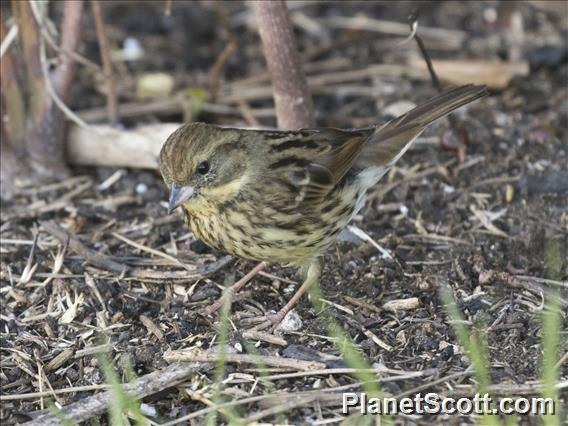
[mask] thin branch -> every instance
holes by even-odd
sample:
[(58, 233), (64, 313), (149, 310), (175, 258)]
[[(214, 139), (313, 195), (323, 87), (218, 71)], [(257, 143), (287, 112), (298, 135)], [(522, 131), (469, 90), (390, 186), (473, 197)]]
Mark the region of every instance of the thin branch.
[(6, 394), (0, 395), (0, 401), (13, 401), (31, 399), (37, 399), (41, 397), (49, 397), (55, 395), (83, 392), (106, 389), (110, 388), (112, 386), (109, 384), (100, 384), (96, 385), (88, 385), (78, 386), (60, 389), (55, 389), (52, 391), (33, 392), (17, 394)]
[(65, 49), (57, 44), (53, 37), (45, 26), (41, 25), (41, 19), (38, 17), (41, 15), (37, 10), (37, 3), (33, 2), (29, 4), (32, 6), (32, 10), (37, 23), (38, 23), (41, 34), (51, 48), (55, 51), (61, 55), (66, 55), (70, 57), (79, 63), (87, 67), (96, 72), (103, 72), (99, 65), (74, 51), (70, 51)]
[(82, 1), (71, 1), (65, 2), (61, 27), (61, 39), (60, 46), (62, 51), (59, 55), (59, 64), (53, 74), (53, 85), (59, 97), (64, 101), (67, 99), (70, 87), (73, 80), (76, 63), (75, 59), (71, 56), (64, 53), (65, 51), (76, 52), (81, 33), (81, 22), (84, 2)]
[(433, 84), (437, 91), (441, 93), (443, 89), (442, 88), (439, 80), (435, 71), (431, 60), (424, 43), (421, 37), (417, 33), (418, 28), (418, 24), (417, 15), (410, 16), (410, 21), (411, 36), (415, 39), (423, 57), (427, 65), (428, 70)]
[(256, 364), (304, 371), (325, 369), (325, 364), (317, 361), (306, 361), (298, 359), (272, 356), (241, 354), (215, 352), (210, 350), (205, 351), (195, 348), (170, 351), (164, 353), (163, 358), (168, 362), (191, 362), (214, 363), (219, 361), (220, 357), (224, 357), (227, 363), (248, 364)]
[[(412, 14), (409, 18), (411, 32), (427, 65), (431, 80), (434, 86), (440, 94), (443, 90), (440, 81), (436, 73), (430, 57), (424, 43), (417, 30), (418, 28), (418, 18), (416, 14)], [(465, 146), (469, 140), (467, 132), (457, 121), (454, 115), (450, 114), (446, 115), (453, 133), (451, 134), (445, 134), (446, 138), (442, 138), (442, 145), (448, 137), (453, 136), (457, 137), (457, 153), (461, 164), (465, 159)]]
[[(16, 153), (24, 148), (21, 143), (24, 139), (26, 128), (26, 119), (24, 99), (19, 80), (15, 62), (14, 51), (7, 50), (0, 60), (0, 72), (1, 76), (0, 83), (2, 91), (2, 106), (6, 109), (8, 120), (7, 124), (2, 120), (3, 131), (2, 140), (2, 146), (9, 141), (12, 143)], [(12, 30), (6, 31), (4, 21), (0, 19), (0, 35), (2, 38), (2, 45), (7, 40)], [(12, 25), (12, 29), (16, 27), (16, 25)], [(3, 126), (9, 126), (8, 128)]]
[(174, 265), (180, 266), (189, 271), (195, 269), (183, 263), (178, 259), (168, 254), (136, 242), (115, 232), (110, 233), (116, 238), (142, 251), (144, 251), (166, 259)]
[(94, 17), (101, 58), (102, 61), (106, 87), (106, 93), (108, 118), (111, 125), (115, 125), (118, 124), (118, 104), (114, 77), (113, 73), (107, 34), (106, 27), (103, 19), (102, 12), (99, 0), (91, 0), (91, 6)]
[(315, 124), (312, 98), (301, 65), (286, 5), (282, 0), (260, 1), (254, 3), (263, 49), (272, 78), (273, 91), (277, 115), (278, 127), (286, 129), (293, 129), (311, 127)]
[(32, 113), (32, 119), (36, 118), (40, 116), (44, 106), (44, 101), (45, 89), (41, 69), (39, 50), (39, 40), (38, 27), (34, 19), (30, 3), (23, 1), (18, 1), (12, 0), (12, 9), (18, 28), (19, 38), (22, 56), (25, 68), (25, 74), (29, 98), (30, 109)]
[[(61, 417), (70, 420), (73, 424), (77, 424), (103, 414), (108, 408), (116, 396), (114, 390), (110, 390), (105, 392), (88, 397), (63, 407), (60, 411), (59, 416), (51, 413), (42, 415), (31, 421), (23, 424), (29, 426), (33, 425), (54, 426), (61, 424)], [(135, 398), (139, 399), (176, 385), (182, 382), (189, 376), (199, 371), (201, 366), (193, 364), (173, 364), (163, 369), (155, 371), (139, 378), (130, 383), (124, 385), (124, 390)]]
[[(43, 38), (40, 39), (40, 61), (43, 75), (44, 75), (45, 86), (53, 102), (59, 109), (64, 114), (72, 121), (79, 126), (88, 129), (89, 125), (84, 121), (69, 108), (59, 94), (63, 92), (63, 91), (68, 90), (68, 86), (65, 86), (67, 77), (64, 73), (58, 74), (56, 70), (53, 75), (53, 80), (56, 81), (58, 75), (60, 76), (58, 85), (60, 88), (55, 87), (50, 76), (48, 65), (45, 42)], [(65, 68), (65, 69), (69, 70), (69, 68)]]
[(220, 27), (227, 33), (228, 41), (222, 52), (220, 53), (210, 71), (211, 76), (210, 79), (210, 97), (212, 101), (216, 100), (219, 89), (221, 74), (225, 65), (228, 60), (237, 50), (237, 44), (235, 36), (231, 28), (226, 12), (223, 8), (222, 4), (218, 2), (214, 3), (215, 10)]
[[(4, 35), (4, 30), (2, 30), (2, 34), (0, 48), (0, 59), (4, 54), (9, 48), (14, 40), (16, 40), (18, 33), (18, 29), (17, 25), (13, 24), (10, 28), (10, 30), (5, 34)], [(5, 25), (3, 24), (3, 20), (2, 19), (2, 25)]]

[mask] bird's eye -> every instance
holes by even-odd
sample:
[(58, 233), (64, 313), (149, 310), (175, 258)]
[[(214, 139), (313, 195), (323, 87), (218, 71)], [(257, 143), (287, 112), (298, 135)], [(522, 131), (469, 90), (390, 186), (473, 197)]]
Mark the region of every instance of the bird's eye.
[(206, 161), (204, 161), (200, 163), (199, 164), (197, 167), (197, 172), (202, 175), (204, 175), (208, 173), (210, 169), (210, 166), (208, 162)]

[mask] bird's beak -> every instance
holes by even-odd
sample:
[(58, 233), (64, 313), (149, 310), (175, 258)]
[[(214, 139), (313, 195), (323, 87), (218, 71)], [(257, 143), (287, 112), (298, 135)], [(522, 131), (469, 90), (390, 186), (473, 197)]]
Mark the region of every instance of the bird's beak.
[(168, 208), (168, 214), (172, 212), (176, 208), (192, 197), (195, 192), (193, 186), (181, 186), (174, 183), (170, 187), (170, 194)]

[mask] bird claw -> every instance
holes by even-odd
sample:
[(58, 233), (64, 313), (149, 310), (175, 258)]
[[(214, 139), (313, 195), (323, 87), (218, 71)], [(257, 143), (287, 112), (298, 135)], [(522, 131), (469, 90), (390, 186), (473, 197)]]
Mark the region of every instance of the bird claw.
[(272, 334), (281, 322), (284, 317), (280, 312), (275, 314), (270, 314), (250, 319), (255, 321), (259, 321), (261, 322), (250, 329), (253, 331), (259, 331), (269, 329), (268, 331)]

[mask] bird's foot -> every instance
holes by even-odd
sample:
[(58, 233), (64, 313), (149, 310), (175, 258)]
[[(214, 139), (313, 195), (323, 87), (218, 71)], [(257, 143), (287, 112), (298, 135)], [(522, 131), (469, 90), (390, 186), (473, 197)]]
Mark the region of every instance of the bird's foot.
[(255, 322), (260, 320), (260, 323), (250, 329), (254, 331), (268, 330), (268, 332), (273, 333), (285, 317), (288, 312), (282, 309), (275, 314), (269, 314), (255, 318), (254, 317)]
[(322, 264), (321, 259), (315, 259), (307, 268), (303, 268), (303, 272), (305, 275), (305, 280), (301, 286), (295, 293), (285, 306), (275, 314), (261, 317), (263, 321), (252, 329), (254, 330), (260, 330), (269, 329), (272, 333), (284, 319), (289, 312), (295, 307), (304, 293), (315, 283), (319, 280), (323, 264)]
[(228, 303), (231, 303), (237, 299), (237, 292), (247, 283), (259, 272), (266, 268), (267, 265), (266, 262), (260, 262), (248, 273), (235, 283), (231, 286), (225, 290), (225, 294), (222, 296), (215, 302), (211, 305), (206, 307), (199, 310), (198, 313), (203, 316), (208, 316), (213, 314), (220, 310), (222, 306), (226, 303), (226, 298), (229, 298)]

